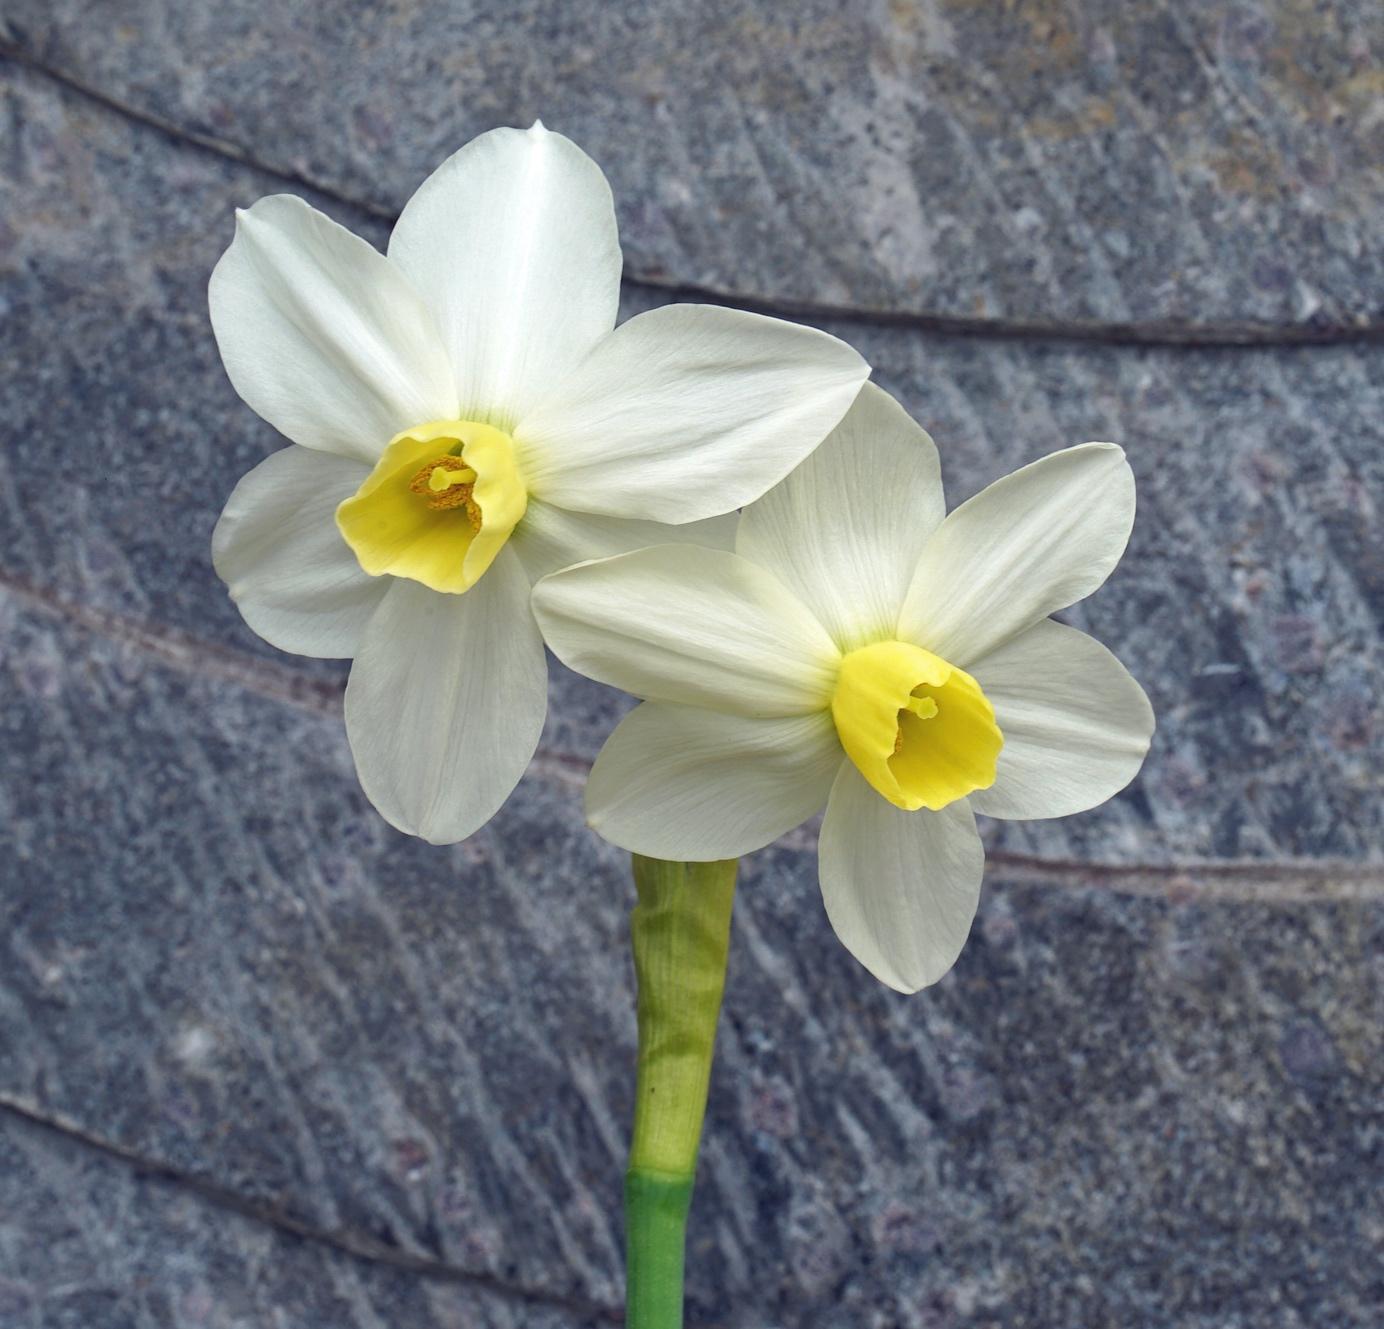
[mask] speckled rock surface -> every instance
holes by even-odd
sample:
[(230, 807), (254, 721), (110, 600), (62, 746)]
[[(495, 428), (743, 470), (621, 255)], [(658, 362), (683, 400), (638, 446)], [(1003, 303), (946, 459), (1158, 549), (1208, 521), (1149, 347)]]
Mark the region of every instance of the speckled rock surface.
[[(236, 478), (277, 443), (225, 384), (205, 320), (205, 276), (230, 234), (230, 213), (283, 181), (139, 124), (34, 70), (8, 66), (0, 90), (0, 419), (0, 1324), (28, 1329), (182, 1326), (583, 1326), (617, 1320), (621, 1289), (619, 1193), (634, 1027), (624, 925), (632, 895), (620, 857), (580, 827), (580, 776), (622, 701), (558, 670), (545, 742), (528, 782), (496, 821), (468, 844), (441, 851), (394, 834), (356, 789), (338, 715), (342, 666), (279, 656), (245, 630), (209, 568), (209, 529)], [(1112, 644), (1151, 691), (1161, 722), (1146, 774), (1106, 809), (1062, 822), (988, 828), (992, 867), (972, 942), (948, 980), (911, 1001), (880, 989), (834, 941), (815, 892), (811, 827), (746, 865), (690, 1247), (690, 1323), (695, 1326), (1190, 1326), (1194, 1329), (1376, 1325), (1380, 1320), (1384, 1109), (1384, 925), (1380, 865), (1381, 354), (1366, 347), (1215, 352), (940, 337), (845, 317), (829, 327), (853, 340), (940, 442), (952, 501), (1048, 449), (1099, 436), (1125, 443), (1140, 481), (1140, 517), (1129, 559), (1074, 619)], [(193, 116), (210, 87), (270, 161), (304, 111), (239, 50), (245, 82), (229, 93), (196, 43), (235, 19), (138, 6), (100, 42), (63, 3), (27, 17), (24, 40), (119, 93), (132, 30), (191, 53), (153, 87), (163, 113)], [(303, 138), (339, 155), (292, 163), (388, 203), (429, 163), (442, 127), (405, 100), (366, 138)], [(615, 152), (612, 166), (636, 257), (656, 174)], [(719, 239), (697, 229), (666, 251), (676, 280), (721, 280)], [(317, 97), (335, 39), (323, 26), (318, 47), (278, 53)], [(734, 249), (758, 291), (798, 295), (761, 251)], [(1358, 258), (1351, 307), (1378, 308), (1377, 251)], [(378, 243), (385, 228), (358, 209), (313, 198)], [(677, 178), (714, 207), (717, 173), (688, 166)], [(1128, 310), (1155, 317), (1161, 297), (1128, 278)], [(821, 234), (822, 253), (857, 261), (847, 236)], [(637, 283), (626, 291), (627, 314), (664, 298)], [(1225, 307), (1236, 317), (1284, 312), (1250, 301)], [(811, 260), (783, 271), (815, 284)], [(907, 161), (908, 136), (879, 151)], [(381, 11), (407, 30), (410, 6)]]
[(408, 1271), (356, 1258), (315, 1241), (301, 1241), (252, 1216), (242, 1215), (51, 1132), (11, 1116), (0, 1122), (0, 1322), (10, 1329), (36, 1324), (76, 1329), (154, 1325), (174, 1329), (294, 1329), (298, 1326), (367, 1326), (371, 1329), (457, 1329), (594, 1329), (610, 1319), (579, 1305), (529, 1298), (518, 1291), (462, 1279), (420, 1278)]
[(15, 46), (129, 103), (393, 212), (437, 161), (483, 128), (541, 117), (590, 149), (613, 177), (630, 269), (641, 276), (781, 299), (1016, 319), (1350, 321), (1377, 316), (1384, 271), (1384, 87), (1378, 68), (1384, 13), (1363, 0), (1237, 0), (1233, 3), (1103, 0), (901, 0), (618, 4), (407, 0), (375, 5), (191, 4), (174, 0), (8, 0), (6, 27)]

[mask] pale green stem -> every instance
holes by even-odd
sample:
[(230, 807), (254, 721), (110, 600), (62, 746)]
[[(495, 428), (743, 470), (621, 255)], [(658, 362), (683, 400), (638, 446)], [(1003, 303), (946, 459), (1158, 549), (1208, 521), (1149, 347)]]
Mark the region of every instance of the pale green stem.
[(634, 1127), (625, 1190), (627, 1249), (627, 1329), (681, 1329), (683, 1322), (683, 1268), (686, 1221), (691, 1198), (724, 982), (737, 863), (733, 860), (713, 863), (674, 863), (635, 856), (632, 865), (639, 900), (631, 916), (631, 940), (638, 983), (638, 1070)]

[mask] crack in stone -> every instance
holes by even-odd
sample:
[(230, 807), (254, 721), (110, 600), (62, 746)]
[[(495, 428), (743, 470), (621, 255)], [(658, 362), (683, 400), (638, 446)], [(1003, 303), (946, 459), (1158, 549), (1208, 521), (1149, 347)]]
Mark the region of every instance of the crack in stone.
[(624, 1319), (621, 1309), (508, 1280), (491, 1273), (469, 1269), (438, 1258), (410, 1252), (349, 1228), (322, 1229), (279, 1206), (255, 1200), (233, 1189), (151, 1157), (96, 1134), (70, 1119), (49, 1113), (11, 1093), (0, 1090), (0, 1113), (132, 1169), (137, 1175), (194, 1194), (211, 1205), (292, 1236), (327, 1247), (349, 1257), (441, 1281), (470, 1285), (511, 1301), (531, 1305), (543, 1305), (618, 1324)]
[(988, 851), (986, 864), (997, 869), (1006, 883), (1068, 887), (1100, 887), (1131, 895), (1161, 898), (1173, 903), (1229, 902), (1245, 904), (1296, 904), (1318, 902), (1360, 902), (1384, 898), (1384, 865), (1331, 860), (1254, 860), (1188, 861), (1166, 864), (1125, 864), (1055, 860), (1005, 851)]
[[(1363, 901), (1384, 898), (1384, 863), (1319, 860), (1230, 860), (1124, 864), (1051, 859), (1003, 850), (987, 851), (987, 868), (1001, 880), (1011, 884), (1071, 888), (1095, 887), (1178, 902), (1298, 903)], [(267, 700), (331, 719), (341, 717), (343, 683), (309, 677), (298, 670), (209, 642), (182, 629), (158, 626), (77, 601), (22, 577), (0, 570), (0, 594), (8, 594), (28, 608), (129, 648), (179, 672), (223, 681)], [(580, 786), (592, 762), (578, 753), (540, 746), (529, 772), (553, 781)], [(815, 848), (818, 830), (811, 823), (783, 836), (777, 843), (803, 852)]]
[(179, 672), (230, 684), (264, 698), (321, 716), (340, 717), (345, 683), (312, 677), (299, 670), (216, 644), (174, 626), (158, 626), (72, 599), (21, 576), (0, 569), (0, 593), (8, 594), (28, 607), (140, 653)]
[[(1384, 320), (1366, 319), (1353, 323), (1309, 321), (1297, 324), (1278, 324), (1252, 320), (1230, 320), (1211, 324), (1159, 319), (1149, 322), (990, 318), (799, 300), (731, 290), (711, 284), (692, 283), (626, 269), (625, 286), (661, 291), (678, 298), (725, 304), (778, 317), (902, 328), (941, 336), (1048, 343), (1083, 343), (1135, 348), (1230, 349), (1300, 348), (1384, 343)], [(0, 56), (121, 118), (164, 135), (171, 140), (304, 189), (377, 220), (392, 224), (398, 217), (397, 210), (346, 193), (303, 172), (261, 160), (236, 142), (186, 127), (155, 112), (124, 101), (71, 72), (41, 60), (12, 39), (0, 35)]]

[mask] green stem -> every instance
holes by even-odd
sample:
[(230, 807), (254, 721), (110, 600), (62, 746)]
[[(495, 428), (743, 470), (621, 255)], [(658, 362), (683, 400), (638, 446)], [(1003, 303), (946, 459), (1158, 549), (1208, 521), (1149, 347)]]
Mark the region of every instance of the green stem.
[(638, 1070), (634, 1127), (625, 1190), (627, 1245), (627, 1329), (681, 1329), (683, 1322), (683, 1269), (686, 1221), (692, 1192), (724, 980), (737, 864), (734, 860), (710, 863), (672, 863), (634, 856), (632, 866), (639, 900), (631, 916), (631, 940), (638, 983)]

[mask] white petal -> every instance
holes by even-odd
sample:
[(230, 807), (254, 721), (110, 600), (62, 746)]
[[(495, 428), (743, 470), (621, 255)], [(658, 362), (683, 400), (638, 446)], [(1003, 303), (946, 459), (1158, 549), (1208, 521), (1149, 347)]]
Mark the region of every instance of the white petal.
[(381, 814), (396, 828), (437, 844), (458, 841), (474, 833), (496, 812), (519, 781), (537, 745), (546, 710), (546, 663), (539, 634), (527, 606), (528, 582), (516, 555), (504, 549), (480, 581), (463, 595), (439, 594), (412, 580), (396, 579), (368, 627), (352, 669), (345, 697), (346, 724), (362, 787)]
[(830, 796), (819, 842), (819, 873), (827, 914), (840, 940), (871, 973), (897, 991), (912, 992), (936, 982), (950, 970), (965, 944), (977, 908), (985, 855), (966, 799), (937, 812), (907, 812), (893, 806), (877, 794), (849, 761), (842, 766)]
[(215, 528), (212, 541), (213, 563), (246, 621), (257, 634), (280, 649), (307, 656), (344, 659), (353, 655), (370, 617), (387, 588), (388, 579), (368, 577), (340, 535), (335, 520), (335, 507), (361, 484), (370, 467), (352, 459), (291, 446), (271, 455), (242, 478), (232, 493)]
[(634, 317), (597, 346), (579, 368), (518, 421), (516, 437), (526, 478), (537, 495), (564, 508), (681, 523), (726, 512), (755, 500), (819, 444), (843, 416), (870, 371), (859, 355), (844, 343), (819, 331), (763, 316), (707, 305), (671, 305)]
[(693, 544), (730, 551), (734, 546), (738, 514), (729, 514), (679, 526), (573, 512), (530, 498), (524, 517), (510, 540), (523, 561), (531, 581), (536, 582), (548, 574), (577, 563), (670, 542)]
[(645, 703), (626, 716), (613, 732), (594, 765), (586, 789), (587, 822), (608, 841), (633, 852), (674, 861), (707, 861), (737, 857), (761, 848), (822, 808), (844, 756), (828, 713), (764, 720), (730, 716), (699, 708)]
[(925, 431), (884, 390), (867, 383), (842, 421), (822, 445), (775, 488), (744, 511), (738, 531), (736, 551), (773, 572), (814, 611), (843, 651), (893, 633), (920, 554), (945, 512), (937, 449)]
[(457, 403), (449, 365), (432, 317), (404, 278), (375, 248), (292, 195), (268, 196), (237, 216), (236, 236), (212, 274), (209, 290), (211, 322), (228, 376), (245, 403), (295, 443), (374, 462), (394, 434), (412, 425), (455, 416)]
[(963, 668), (1020, 631), (1096, 590), (1113, 569), (1127, 545), (1135, 510), (1134, 480), (1122, 450), (1110, 443), (1091, 443), (1052, 454), (990, 485), (947, 517), (924, 548), (901, 616), (899, 634)]
[(664, 545), (578, 566), (546, 577), (534, 590), (533, 605), (546, 642), (568, 667), (645, 699), (703, 706), (739, 715), (768, 717), (805, 714), (829, 707), (839, 657), (828, 636), (808, 611), (769, 573), (730, 553), (684, 545)]
[(565, 376), (615, 324), (622, 263), (611, 191), (598, 166), (571, 141), (538, 125), (526, 131), (503, 127), (481, 135), (447, 159), (410, 198), (395, 228), (387, 251), (433, 307), (454, 367), (463, 416), (510, 428), (546, 385)]
[(1091, 637), (1071, 627), (1045, 619), (968, 667), (993, 705), (1004, 740), (994, 786), (970, 796), (974, 811), (999, 818), (1024, 819), (1064, 816), (1098, 806), (1128, 784), (1142, 765), (1154, 727), (1153, 711), (1142, 689), (1115, 656)]

